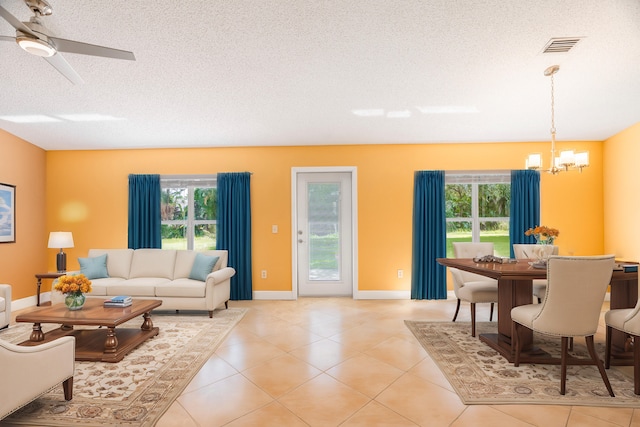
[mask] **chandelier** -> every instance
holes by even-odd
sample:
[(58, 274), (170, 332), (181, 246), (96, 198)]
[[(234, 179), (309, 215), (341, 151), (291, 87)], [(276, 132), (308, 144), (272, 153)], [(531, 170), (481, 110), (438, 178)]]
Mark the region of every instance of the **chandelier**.
[[(555, 175), (562, 171), (577, 170), (581, 172), (583, 168), (589, 166), (589, 152), (580, 152), (576, 153), (572, 150), (566, 150), (560, 151), (559, 156), (556, 156), (556, 150), (555, 146), (556, 140), (555, 115), (554, 80), (554, 76), (559, 70), (559, 65), (553, 65), (544, 70), (544, 75), (550, 77), (551, 83), (551, 126), (550, 130), (551, 134), (551, 167), (548, 169), (544, 169), (544, 171)], [(525, 164), (527, 169), (538, 170), (542, 170), (542, 155), (539, 153), (531, 153), (527, 158)]]

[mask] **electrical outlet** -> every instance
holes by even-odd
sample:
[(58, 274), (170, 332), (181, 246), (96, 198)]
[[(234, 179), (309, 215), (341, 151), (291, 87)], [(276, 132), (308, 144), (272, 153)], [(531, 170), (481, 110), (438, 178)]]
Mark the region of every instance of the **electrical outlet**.
[(273, 234), (277, 234), (278, 232), (278, 225), (272, 225), (272, 232)]
[(403, 271), (402, 269), (398, 269), (397, 272), (397, 277), (399, 278), (403, 278)]
[(267, 277), (267, 270), (262, 270), (261, 273), (261, 277), (262, 279), (266, 279)]

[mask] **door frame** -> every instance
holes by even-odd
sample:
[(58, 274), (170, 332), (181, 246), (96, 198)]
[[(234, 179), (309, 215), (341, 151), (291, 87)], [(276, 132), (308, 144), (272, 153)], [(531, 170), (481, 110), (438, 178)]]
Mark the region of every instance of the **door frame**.
[(351, 258), (352, 268), (352, 298), (357, 300), (358, 280), (358, 267), (357, 210), (357, 167), (353, 166), (338, 166), (334, 167), (291, 167), (291, 209), (292, 264), (292, 295), (295, 300), (299, 298), (298, 291), (298, 251), (297, 232), (298, 228), (297, 215), (297, 193), (298, 187), (297, 182), (298, 174), (307, 173), (349, 173), (351, 176), (351, 228), (352, 250)]

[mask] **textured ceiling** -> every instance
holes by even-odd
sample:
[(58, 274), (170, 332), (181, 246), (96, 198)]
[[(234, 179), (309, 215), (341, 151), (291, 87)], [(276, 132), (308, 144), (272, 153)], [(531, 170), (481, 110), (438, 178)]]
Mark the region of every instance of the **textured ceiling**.
[[(636, 0), (323, 0), (143, 1), (121, 0), (50, 0), (54, 15), (43, 19), (50, 31), (63, 38), (133, 51), (136, 62), (72, 54), (62, 54), (86, 82), (82, 85), (72, 85), (43, 59), (30, 55), (11, 42), (0, 42), (0, 116), (36, 114), (59, 118), (58, 122), (21, 124), (0, 119), (0, 128), (47, 150), (170, 147), (409, 143), (507, 141), (542, 141), (550, 139), (550, 79), (542, 73), (549, 65), (560, 64), (560, 72), (555, 76), (557, 140), (603, 140), (640, 121), (640, 2)], [(542, 50), (551, 38), (576, 36), (583, 39), (568, 53), (543, 55)], [(22, 22), (32, 15), (22, 0), (0, 0), (1, 4)], [(86, 113), (117, 117), (113, 121), (73, 122), (59, 116)], [(13, 36), (15, 30), (0, 18), (0, 35)], [(463, 112), (433, 113), (433, 107), (455, 107)], [(378, 110), (378, 116), (358, 116), (353, 110)]]

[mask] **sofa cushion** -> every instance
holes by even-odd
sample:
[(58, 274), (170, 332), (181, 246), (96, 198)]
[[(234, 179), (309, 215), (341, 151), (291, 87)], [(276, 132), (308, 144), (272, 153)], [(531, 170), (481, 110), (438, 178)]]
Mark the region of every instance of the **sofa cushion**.
[(113, 296), (124, 295), (140, 297), (150, 297), (155, 296), (155, 287), (170, 282), (169, 279), (154, 277), (141, 277), (126, 280), (108, 286), (107, 291), (107, 296)]
[(86, 258), (78, 258), (79, 263), (81, 268), (81, 273), (83, 274), (90, 280), (109, 277), (107, 269), (107, 254), (104, 254), (96, 257)]
[(219, 259), (216, 263), (212, 271), (216, 271), (228, 266), (227, 265), (228, 251), (224, 250), (208, 250), (204, 251), (201, 251), (202, 254), (211, 256), (215, 256), (219, 257)]
[(121, 282), (123, 282), (127, 279), (116, 277), (110, 277), (106, 278), (96, 279), (92, 280), (92, 292), (88, 295), (97, 296), (105, 296), (109, 295), (107, 291), (108, 287)]
[(207, 274), (211, 273), (213, 268), (219, 259), (219, 257), (208, 256), (201, 253), (197, 253), (195, 257), (194, 261), (189, 277), (189, 279), (204, 281), (206, 281)]
[(158, 297), (169, 297), (200, 298), (205, 297), (205, 283), (201, 281), (184, 278), (180, 279), (177, 279), (167, 283), (160, 284), (155, 287), (155, 295)]
[(135, 278), (154, 277), (160, 278), (173, 279), (176, 256), (176, 250), (148, 249), (138, 249), (134, 251), (129, 278), (131, 279)]
[(173, 278), (174, 280), (182, 278), (188, 278), (191, 272), (195, 258), (195, 257), (198, 252), (190, 250), (176, 250), (176, 260)]
[(5, 298), (1, 297), (0, 298), (0, 312), (5, 312), (6, 310), (6, 305)]
[(107, 254), (107, 271), (109, 277), (129, 278), (131, 262), (134, 251), (133, 249), (90, 249), (88, 253), (88, 257), (95, 257), (100, 255)]
[(202, 251), (184, 250), (176, 250), (176, 263), (173, 277), (174, 279), (187, 278), (190, 276), (194, 260), (198, 253), (209, 256), (214, 256), (219, 258), (212, 270), (212, 271), (216, 271), (227, 266), (227, 250), (206, 250)]

